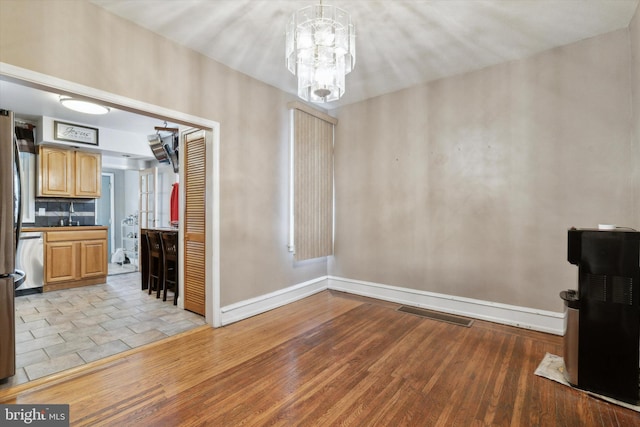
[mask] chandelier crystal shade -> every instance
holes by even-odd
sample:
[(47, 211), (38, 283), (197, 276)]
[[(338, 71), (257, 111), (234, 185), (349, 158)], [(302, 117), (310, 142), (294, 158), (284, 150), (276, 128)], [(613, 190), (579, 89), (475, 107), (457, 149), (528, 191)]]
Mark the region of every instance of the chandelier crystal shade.
[(307, 101), (317, 103), (323, 103), (337, 100), (345, 93), (345, 75), (352, 71), (356, 61), (355, 28), (348, 13), (338, 7), (319, 4), (302, 8), (292, 15), (286, 29), (286, 60), (288, 69), (298, 78), (298, 96)]

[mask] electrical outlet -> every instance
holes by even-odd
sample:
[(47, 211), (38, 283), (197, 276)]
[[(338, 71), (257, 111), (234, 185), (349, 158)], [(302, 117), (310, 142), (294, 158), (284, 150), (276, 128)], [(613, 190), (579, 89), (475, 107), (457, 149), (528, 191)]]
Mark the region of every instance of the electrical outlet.
[(45, 208), (41, 208), (43, 207), (39, 208), (38, 213), (39, 216), (45, 216)]

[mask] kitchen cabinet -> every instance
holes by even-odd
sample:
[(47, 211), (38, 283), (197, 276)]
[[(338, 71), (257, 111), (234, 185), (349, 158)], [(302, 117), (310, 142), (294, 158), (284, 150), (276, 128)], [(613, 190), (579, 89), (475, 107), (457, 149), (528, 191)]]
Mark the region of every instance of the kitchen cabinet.
[(38, 196), (48, 196), (71, 197), (73, 193), (73, 183), (74, 169), (73, 158), (74, 152), (69, 150), (50, 147), (39, 146), (39, 181)]
[(48, 146), (39, 146), (39, 168), (38, 172), (39, 178), (38, 196), (45, 197), (100, 198), (101, 194), (101, 154)]
[(95, 153), (75, 151), (75, 197), (99, 198), (101, 195), (101, 153)]
[(45, 231), (44, 236), (44, 291), (105, 283), (108, 271), (107, 227), (95, 227), (83, 230), (73, 227), (55, 227), (55, 231)]

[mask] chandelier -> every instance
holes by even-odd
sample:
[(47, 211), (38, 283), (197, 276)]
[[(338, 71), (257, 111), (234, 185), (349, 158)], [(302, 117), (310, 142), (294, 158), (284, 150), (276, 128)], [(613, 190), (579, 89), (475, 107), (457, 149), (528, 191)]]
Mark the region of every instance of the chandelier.
[(316, 103), (323, 103), (337, 100), (345, 93), (345, 75), (351, 72), (354, 68), (356, 59), (355, 46), (355, 28), (348, 13), (338, 7), (322, 5), (322, 0), (319, 5), (310, 6), (300, 9), (292, 15), (286, 29), (286, 60), (288, 69), (298, 78), (298, 96), (304, 100)]

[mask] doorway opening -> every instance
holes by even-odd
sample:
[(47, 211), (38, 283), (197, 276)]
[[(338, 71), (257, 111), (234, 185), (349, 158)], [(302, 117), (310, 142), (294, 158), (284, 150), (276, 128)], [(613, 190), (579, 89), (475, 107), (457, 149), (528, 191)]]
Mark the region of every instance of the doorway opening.
[[(208, 323), (214, 326), (220, 326), (219, 279), (219, 243), (220, 235), (219, 226), (220, 197), (219, 184), (219, 160), (220, 140), (219, 123), (211, 120), (158, 106), (83, 85), (5, 63), (0, 63), (0, 80), (13, 83), (20, 86), (45, 92), (60, 93), (80, 96), (107, 105), (124, 114), (132, 114), (149, 119), (167, 121), (187, 128), (202, 129), (205, 134), (206, 158), (206, 187), (208, 192), (206, 211), (206, 246), (207, 258), (205, 287), (207, 296), (206, 317)], [(184, 235), (185, 231), (181, 222), (179, 229), (180, 236)], [(182, 181), (183, 167), (180, 172), (180, 181)], [(180, 158), (180, 164), (184, 159)]]
[[(164, 119), (190, 127), (203, 129), (206, 135), (207, 155), (206, 159), (207, 169), (207, 186), (212, 196), (206, 206), (206, 248), (207, 262), (204, 274), (205, 290), (207, 296), (205, 310), (205, 323), (214, 326), (220, 326), (219, 277), (219, 139), (219, 123), (156, 106), (87, 87), (0, 62), (0, 79), (16, 83), (27, 87), (45, 91), (74, 94), (101, 102), (124, 111), (158, 119)], [(121, 225), (114, 223), (114, 216), (111, 212), (110, 227), (110, 255), (118, 245), (116, 229)], [(115, 179), (111, 178), (111, 189), (107, 192), (112, 200), (107, 204), (111, 205), (115, 202), (112, 192)], [(184, 259), (180, 259), (180, 270), (184, 273)], [(179, 234), (184, 235), (184, 225), (180, 223)], [(106, 206), (98, 209), (102, 211), (111, 211)]]

